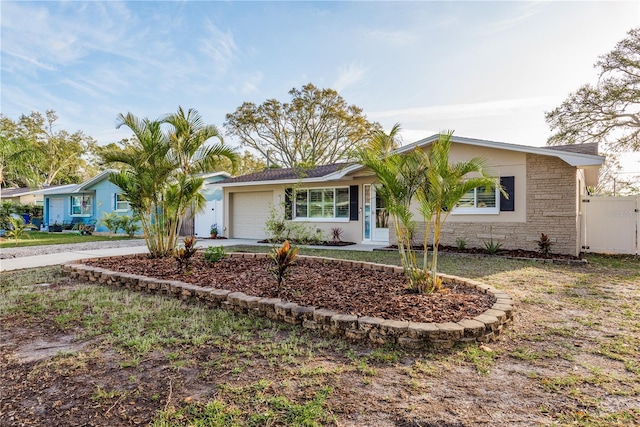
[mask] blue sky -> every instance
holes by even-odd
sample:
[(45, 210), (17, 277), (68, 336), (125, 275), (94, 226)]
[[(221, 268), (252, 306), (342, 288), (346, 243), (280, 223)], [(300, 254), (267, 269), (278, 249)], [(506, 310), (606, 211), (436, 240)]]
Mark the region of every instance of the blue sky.
[[(288, 90), (309, 83), (338, 90), (348, 103), (359, 105), (371, 120), (379, 121), (387, 130), (396, 122), (402, 124), (404, 144), (452, 128), (456, 135), (542, 147), (550, 133), (543, 116), (582, 84), (597, 80), (593, 66), (598, 56), (608, 52), (632, 28), (640, 25), (640, 2), (425, 2), (153, 2), (1, 1), (1, 112), (14, 119), (33, 110), (56, 109), (61, 129), (82, 131), (104, 144), (129, 136), (127, 129), (115, 130), (117, 114), (129, 112), (141, 117), (157, 118), (180, 107), (197, 109), (208, 122), (222, 127), (225, 116), (246, 101), (260, 103), (270, 98), (288, 101)], [(636, 160), (630, 167), (640, 169)]]

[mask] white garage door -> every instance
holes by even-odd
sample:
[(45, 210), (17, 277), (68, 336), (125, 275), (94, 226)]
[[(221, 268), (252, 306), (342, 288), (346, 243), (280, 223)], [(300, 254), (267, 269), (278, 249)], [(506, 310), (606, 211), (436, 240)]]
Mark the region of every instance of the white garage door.
[(265, 231), (265, 224), (269, 217), (269, 213), (273, 204), (273, 191), (261, 192), (232, 193), (230, 209), (232, 238), (263, 239), (267, 237)]

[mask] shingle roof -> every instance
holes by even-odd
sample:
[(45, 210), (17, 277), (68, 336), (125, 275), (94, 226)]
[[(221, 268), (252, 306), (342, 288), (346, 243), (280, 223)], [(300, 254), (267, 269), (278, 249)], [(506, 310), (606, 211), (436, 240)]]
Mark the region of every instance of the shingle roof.
[(27, 187), (15, 188), (2, 188), (1, 191), (2, 197), (14, 197), (22, 195), (31, 194), (42, 194), (57, 193), (60, 191), (67, 191), (70, 189), (75, 189), (79, 184), (63, 184), (59, 185), (46, 186), (41, 188), (31, 189)]
[(22, 187), (24, 188), (3, 188), (0, 190), (2, 197), (13, 197), (21, 195), (28, 192), (33, 191), (27, 187)]
[(264, 171), (240, 176), (238, 177), (226, 179), (220, 182), (222, 184), (235, 183), (271, 181), (290, 180), (294, 180), (306, 178), (318, 178), (330, 174), (350, 165), (349, 163), (333, 163), (335, 164), (323, 165), (311, 169), (293, 168), (268, 169)]
[(547, 146), (543, 148), (561, 151), (577, 153), (594, 155), (598, 155), (598, 143), (585, 143), (583, 144), (560, 145), (558, 146)]

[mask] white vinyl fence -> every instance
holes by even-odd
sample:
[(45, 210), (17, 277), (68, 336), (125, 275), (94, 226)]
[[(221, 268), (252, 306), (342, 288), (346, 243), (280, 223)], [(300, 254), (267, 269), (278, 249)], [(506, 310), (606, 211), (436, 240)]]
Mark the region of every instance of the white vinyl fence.
[(638, 250), (640, 227), (639, 196), (617, 197), (604, 197), (586, 196), (581, 199), (581, 227), (582, 243), (582, 252), (620, 254), (638, 254)]

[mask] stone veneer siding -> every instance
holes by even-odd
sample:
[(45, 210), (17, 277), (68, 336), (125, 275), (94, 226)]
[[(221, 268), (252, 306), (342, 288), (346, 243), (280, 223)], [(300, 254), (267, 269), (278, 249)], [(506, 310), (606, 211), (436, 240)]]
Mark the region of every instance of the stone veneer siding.
[[(493, 238), (494, 242), (501, 242), (504, 249), (538, 250), (537, 242), (542, 232), (548, 235), (553, 243), (552, 252), (562, 254), (579, 255), (578, 241), (577, 192), (577, 170), (558, 158), (528, 153), (526, 157), (526, 222), (463, 222), (446, 220), (441, 235), (441, 245), (456, 246), (456, 238), (464, 238), (467, 247), (483, 248), (485, 243)], [(417, 221), (414, 241), (421, 245), (424, 240), (424, 222)], [(516, 202), (516, 209), (522, 209), (522, 194), (515, 193), (515, 198), (521, 200)], [(394, 229), (390, 226), (390, 243), (397, 243)]]
[[(70, 263), (63, 266), (63, 271), (73, 277), (103, 284), (156, 294), (161, 294), (205, 304), (213, 308), (221, 308), (243, 313), (250, 313), (276, 320), (320, 331), (354, 340), (368, 340), (378, 344), (391, 343), (414, 349), (427, 348), (450, 348), (459, 342), (485, 342), (495, 340), (512, 320), (514, 311), (512, 299), (510, 295), (483, 283), (454, 276), (442, 275), (447, 281), (462, 283), (493, 295), (495, 302), (490, 309), (472, 319), (464, 319), (458, 322), (438, 323), (428, 323), (392, 320), (365, 316), (357, 316), (311, 307), (307, 307), (275, 298), (264, 298), (226, 290), (200, 286), (177, 281), (166, 280), (112, 271), (87, 265)], [(394, 272), (398, 274), (404, 274), (401, 267), (356, 261), (319, 258), (330, 262), (355, 265), (364, 268)], [(232, 253), (228, 256), (244, 258), (265, 257), (268, 254)]]

